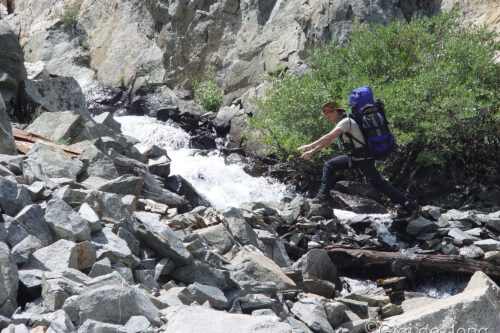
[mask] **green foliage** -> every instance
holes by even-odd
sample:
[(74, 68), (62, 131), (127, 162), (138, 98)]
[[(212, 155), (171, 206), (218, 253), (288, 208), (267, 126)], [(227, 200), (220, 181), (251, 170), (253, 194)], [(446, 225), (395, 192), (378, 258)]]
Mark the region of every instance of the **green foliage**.
[(206, 81), (200, 82), (198, 78), (193, 77), (191, 80), (193, 84), (195, 100), (207, 111), (217, 111), (223, 96), (223, 90), (219, 86), (214, 77), (213, 71), (210, 71), (208, 79)]
[(267, 71), (268, 76), (273, 78), (277, 78), (282, 77), (288, 68), (288, 67), (287, 63), (281, 63), (281, 64), (275, 67), (268, 70)]
[(387, 115), (397, 142), (403, 150), (417, 156), (417, 162), (423, 165), (434, 165), (451, 160), (466, 162), (494, 157), (498, 153), (500, 126), (500, 67), (493, 62), (494, 52), (500, 49), (500, 43), (495, 41), (498, 34), (487, 32), (485, 28), (475, 28), (471, 30), (460, 27), (456, 13), (449, 13), (430, 18), (414, 19), (409, 23), (396, 21), (386, 26), (377, 25), (371, 26), (357, 24), (353, 30), (348, 41), (342, 45), (332, 43), (314, 51), (309, 62), (312, 72), (299, 78), (289, 74), (274, 78), (272, 88), (268, 90), (264, 99), (255, 101), (257, 108), (255, 115), (250, 121), (250, 129), (260, 129), (262, 143), (279, 147), (281, 157), (285, 158), (297, 153), (298, 146), (312, 142), (331, 129), (332, 125), (321, 117), (321, 104), (334, 99), (348, 109), (348, 94), (358, 86), (371, 86), (376, 97), (385, 102)]
[(60, 19), (64, 26), (71, 27), (73, 27), (77, 22), (77, 18), (80, 6), (80, 4), (78, 1), (77, 3), (67, 2), (64, 7), (64, 12), (60, 15)]
[(69, 141), (66, 139), (59, 139), (57, 142), (64, 145), (69, 145)]
[(125, 88), (125, 80), (124, 76), (121, 76), (119, 82), (120, 86), (122, 89)]
[(90, 48), (89, 44), (88, 42), (84, 40), (84, 41), (81, 42), (80, 45), (84, 50), (89, 50)]

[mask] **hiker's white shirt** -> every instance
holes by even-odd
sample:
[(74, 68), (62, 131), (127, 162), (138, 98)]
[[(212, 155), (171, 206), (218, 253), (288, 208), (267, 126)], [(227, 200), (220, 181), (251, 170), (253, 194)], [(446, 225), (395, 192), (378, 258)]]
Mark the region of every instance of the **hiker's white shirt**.
[(363, 147), (365, 142), (364, 137), (356, 121), (349, 117), (346, 117), (339, 122), (338, 122), (335, 128), (339, 128), (343, 131), (342, 138), (346, 143), (350, 143), (351, 139), (344, 133), (350, 133), (353, 137), (361, 142), (361, 143), (353, 139), (352, 142), (355, 149)]

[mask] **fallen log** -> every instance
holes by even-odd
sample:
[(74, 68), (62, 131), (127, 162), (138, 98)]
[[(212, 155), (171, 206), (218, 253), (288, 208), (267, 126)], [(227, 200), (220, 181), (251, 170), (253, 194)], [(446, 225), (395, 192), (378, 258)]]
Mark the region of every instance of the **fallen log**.
[(368, 273), (381, 277), (385, 276), (403, 275), (413, 279), (418, 275), (426, 275), (440, 273), (463, 273), (472, 274), (477, 271), (481, 271), (493, 278), (500, 279), (500, 265), (481, 260), (467, 258), (457, 255), (425, 254), (412, 254), (361, 249), (334, 247), (329, 247), (328, 251), (330, 258), (340, 270), (355, 270), (361, 274)]
[(21, 130), (16, 128), (12, 128), (13, 135), (15, 140), (16, 146), (19, 152), (25, 154), (30, 151), (32, 147), (36, 141), (43, 141), (44, 143), (56, 146), (60, 148), (73, 158), (83, 153), (79, 150), (60, 143), (37, 134)]

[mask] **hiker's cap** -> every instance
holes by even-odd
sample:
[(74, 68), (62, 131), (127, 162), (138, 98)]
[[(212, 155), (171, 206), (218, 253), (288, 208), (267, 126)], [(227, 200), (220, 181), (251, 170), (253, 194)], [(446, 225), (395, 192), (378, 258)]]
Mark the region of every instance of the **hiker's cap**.
[(330, 111), (336, 111), (345, 112), (345, 109), (339, 107), (338, 103), (334, 101), (330, 102), (329, 102), (323, 105), (322, 110), (323, 114), (324, 114)]

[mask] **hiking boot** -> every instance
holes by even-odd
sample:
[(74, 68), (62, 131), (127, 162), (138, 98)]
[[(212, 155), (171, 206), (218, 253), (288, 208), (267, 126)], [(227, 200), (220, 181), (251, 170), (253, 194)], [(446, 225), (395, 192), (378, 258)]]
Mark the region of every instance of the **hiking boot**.
[(329, 206), (329, 198), (319, 193), (318, 194), (315, 198), (312, 199), (312, 203), (317, 204), (319, 204), (324, 207)]

